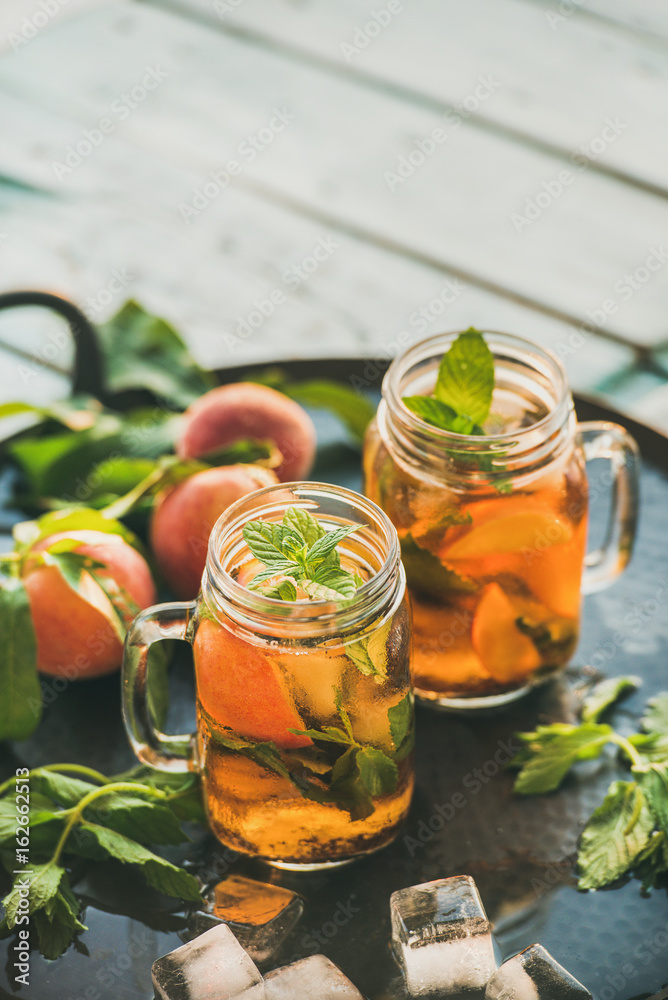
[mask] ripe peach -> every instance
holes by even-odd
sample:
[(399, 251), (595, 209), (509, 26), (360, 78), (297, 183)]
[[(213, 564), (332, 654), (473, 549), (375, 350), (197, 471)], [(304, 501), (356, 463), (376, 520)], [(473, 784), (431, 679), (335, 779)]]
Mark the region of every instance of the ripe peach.
[(272, 388), (252, 383), (236, 383), (213, 389), (194, 402), (185, 413), (184, 424), (176, 446), (177, 454), (183, 458), (197, 457), (243, 438), (268, 439), (274, 442), (283, 455), (283, 463), (275, 470), (279, 480), (284, 482), (304, 479), (308, 474), (314, 461), (316, 446), (315, 428), (309, 416), (299, 404)]
[[(71, 679), (85, 679), (109, 673), (117, 669), (122, 662), (122, 641), (115, 626), (117, 618), (109, 598), (92, 576), (86, 573), (82, 575), (78, 594), (70, 587), (56, 566), (39, 565), (28, 557), (24, 572), (24, 583), (29, 599), (37, 643), (37, 665), (39, 670), (50, 675), (63, 675)], [(82, 542), (73, 551), (105, 564), (109, 575), (141, 610), (156, 602), (156, 591), (148, 565), (140, 554), (119, 535), (95, 530), (74, 530), (54, 534), (37, 542), (32, 551), (38, 552), (61, 540), (70, 539)], [(121, 598), (117, 605), (127, 625), (132, 620), (133, 612)]]
[(259, 466), (235, 465), (208, 469), (195, 474), (159, 497), (153, 512), (150, 528), (150, 541), (158, 564), (173, 593), (181, 600), (190, 600), (197, 596), (205, 564), (209, 536), (216, 521), (229, 505), (256, 490), (276, 483), (276, 476), (270, 471)]

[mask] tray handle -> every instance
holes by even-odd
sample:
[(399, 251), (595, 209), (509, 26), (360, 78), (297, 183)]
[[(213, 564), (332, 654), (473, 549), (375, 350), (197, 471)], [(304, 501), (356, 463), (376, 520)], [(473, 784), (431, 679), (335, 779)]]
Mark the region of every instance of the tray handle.
[(33, 290), (25, 290), (0, 294), (0, 310), (29, 306), (43, 307), (57, 313), (67, 321), (73, 339), (75, 350), (74, 366), (71, 375), (72, 393), (91, 395), (105, 402), (102, 358), (95, 328), (81, 310), (71, 301), (57, 294)]

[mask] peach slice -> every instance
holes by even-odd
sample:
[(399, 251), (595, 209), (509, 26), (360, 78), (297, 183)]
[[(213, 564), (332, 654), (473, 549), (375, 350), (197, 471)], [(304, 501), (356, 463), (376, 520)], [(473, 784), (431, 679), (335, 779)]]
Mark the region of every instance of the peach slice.
[(541, 553), (553, 545), (564, 544), (570, 540), (572, 533), (570, 524), (559, 516), (549, 505), (525, 494), (514, 497), (504, 497), (469, 505), (468, 510), (472, 518), (472, 526), (445, 548), (441, 553), (442, 558), (449, 560), (465, 560), (503, 553), (527, 554), (527, 551)]
[(511, 682), (523, 679), (540, 665), (541, 657), (531, 639), (518, 629), (516, 622), (518, 613), (509, 599), (498, 584), (490, 583), (483, 590), (472, 625), (472, 638), (473, 646), (489, 673), (497, 680), (503, 682)]
[(260, 741), (271, 741), (280, 748), (289, 749), (311, 745), (310, 737), (294, 735), (289, 729), (306, 729), (290, 700), (270, 659), (257, 648), (210, 619), (200, 621), (194, 641), (198, 696), (202, 707), (215, 722), (232, 730), (240, 736)]
[(579, 612), (581, 601), (582, 570), (584, 561), (587, 527), (585, 518), (576, 528), (569, 543), (562, 546), (553, 546), (538, 554), (521, 571), (527, 585), (538, 600), (555, 614), (569, 618), (576, 618)]

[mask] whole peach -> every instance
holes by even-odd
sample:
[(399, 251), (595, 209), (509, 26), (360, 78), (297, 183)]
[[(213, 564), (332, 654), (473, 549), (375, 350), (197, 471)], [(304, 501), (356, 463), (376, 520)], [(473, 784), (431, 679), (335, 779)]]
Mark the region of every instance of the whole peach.
[[(86, 679), (109, 673), (121, 666), (123, 647), (115, 624), (117, 617), (109, 597), (89, 573), (82, 574), (78, 593), (70, 587), (57, 566), (40, 564), (28, 556), (24, 571), (24, 584), (28, 595), (37, 643), (37, 666), (40, 671), (52, 675), (63, 675), (71, 679)], [(80, 542), (73, 551), (104, 564), (107, 573), (138, 608), (142, 609), (156, 602), (156, 591), (149, 567), (141, 555), (119, 535), (95, 530), (74, 530), (54, 534), (38, 542), (31, 551), (37, 553), (62, 540), (70, 539)], [(121, 594), (115, 603), (127, 624), (132, 620), (133, 610)]]
[(284, 482), (304, 479), (310, 471), (314, 460), (316, 448), (316, 432), (311, 418), (299, 404), (272, 388), (252, 383), (237, 383), (216, 388), (200, 397), (186, 410), (183, 427), (176, 446), (177, 454), (183, 458), (197, 457), (243, 438), (268, 439), (274, 441), (283, 456), (283, 463), (275, 470), (279, 480)]
[(195, 474), (159, 497), (154, 508), (150, 528), (150, 542), (157, 562), (167, 582), (175, 595), (182, 600), (194, 599), (197, 595), (205, 565), (209, 535), (216, 521), (229, 505), (256, 490), (277, 483), (276, 477), (271, 471), (258, 466), (236, 465), (213, 468)]

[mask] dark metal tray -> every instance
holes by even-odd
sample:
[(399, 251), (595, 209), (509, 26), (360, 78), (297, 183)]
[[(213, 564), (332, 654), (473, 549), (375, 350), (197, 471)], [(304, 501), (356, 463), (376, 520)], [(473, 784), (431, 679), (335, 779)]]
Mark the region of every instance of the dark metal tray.
[[(646, 699), (668, 685), (668, 439), (586, 399), (576, 400), (580, 419), (613, 419), (625, 424), (638, 440), (643, 454), (642, 503), (638, 541), (631, 567), (613, 589), (585, 599), (583, 638), (568, 676), (537, 691), (523, 701), (494, 714), (467, 718), (418, 709), (417, 788), (408, 824), (393, 846), (355, 865), (325, 874), (298, 875), (278, 872), (242, 859), (204, 834), (172, 859), (187, 860), (211, 879), (235, 870), (296, 889), (305, 899), (305, 914), (273, 963), (277, 965), (321, 951), (338, 964), (370, 1000), (405, 997), (402, 981), (390, 952), (389, 895), (395, 888), (464, 872), (475, 876), (504, 957), (538, 940), (589, 989), (597, 1000), (640, 1000), (655, 995), (668, 985), (668, 900), (665, 891), (644, 895), (635, 879), (599, 894), (577, 892), (572, 862), (581, 826), (617, 773), (613, 759), (588, 765), (552, 796), (524, 799), (512, 795), (512, 776), (498, 766), (515, 733), (546, 721), (574, 718), (579, 693), (592, 674), (591, 663), (605, 674), (636, 673), (644, 679), (643, 688), (616, 710), (615, 724), (632, 728)], [(13, 938), (0, 943), (0, 997), (20, 996), (29, 1000), (147, 1000), (151, 997), (150, 971), (152, 960), (179, 945), (185, 925), (184, 910), (145, 887), (135, 872), (111, 864), (90, 866), (76, 888), (86, 904), (85, 922), (89, 928), (57, 963), (32, 954), (30, 987), (13, 985)], [(70, 686), (50, 703), (38, 733), (27, 742), (1, 747), (0, 768), (4, 777), (18, 767), (61, 761), (81, 762), (113, 773), (133, 763), (121, 725), (118, 676)], [(312, 477), (360, 489), (359, 458), (334, 421), (316, 414), (320, 442), (319, 461)], [(192, 681), (186, 657), (174, 667), (171, 727), (179, 731), (193, 725)], [(293, 377), (369, 377), (365, 360), (280, 363)], [(252, 370), (248, 368), (217, 373), (222, 381), (231, 381)], [(373, 363), (370, 390), (376, 393), (381, 374)]]

